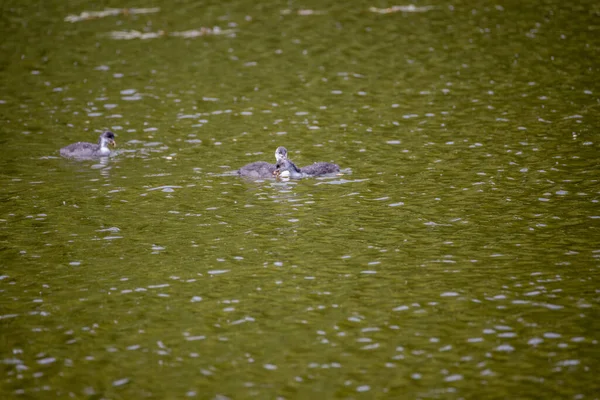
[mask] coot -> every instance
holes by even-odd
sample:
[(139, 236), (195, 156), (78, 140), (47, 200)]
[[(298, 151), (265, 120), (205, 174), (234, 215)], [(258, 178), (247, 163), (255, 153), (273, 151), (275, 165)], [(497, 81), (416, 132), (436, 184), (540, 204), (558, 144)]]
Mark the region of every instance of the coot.
[[(254, 178), (272, 178), (276, 169), (276, 164), (272, 164), (262, 161), (258, 161), (246, 165), (242, 167), (237, 171), (239, 175)], [(280, 146), (275, 150), (275, 156), (277, 163), (287, 159), (287, 148)]]
[(339, 165), (326, 162), (317, 162), (307, 166), (299, 168), (290, 160), (286, 158), (281, 160), (276, 164), (276, 168), (272, 175), (279, 177), (287, 177), (295, 179), (306, 177), (325, 175), (335, 173), (340, 171)]
[(115, 137), (114, 132), (106, 131), (100, 135), (99, 140), (97, 144), (85, 142), (77, 142), (60, 149), (61, 156), (70, 158), (89, 159), (110, 156), (110, 150), (107, 146), (116, 146)]

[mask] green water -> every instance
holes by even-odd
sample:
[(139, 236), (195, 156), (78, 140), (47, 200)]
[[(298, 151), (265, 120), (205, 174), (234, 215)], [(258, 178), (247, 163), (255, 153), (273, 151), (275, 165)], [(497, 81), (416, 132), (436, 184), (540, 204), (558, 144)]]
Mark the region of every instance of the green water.
[[(369, 7), (388, 8), (393, 2), (166, 2), (4, 1), (0, 7), (0, 389), (1, 398), (200, 398), (204, 399), (501, 398), (599, 398), (600, 143), (600, 8), (596, 2), (443, 2), (414, 4), (435, 7), (421, 12), (374, 13)], [(340, 176), (289, 181), (248, 181), (231, 173), (246, 163), (261, 160), (274, 162), (273, 151), (283, 144), (298, 165), (331, 160), (344, 169)], [(112, 157), (97, 162), (60, 159), (57, 149), (77, 141), (95, 141), (103, 128), (116, 132), (118, 147)], [(112, 7), (160, 7), (159, 12), (121, 14), (72, 23), (65, 17)], [(225, 34), (182, 38), (180, 32), (216, 26)], [(110, 32), (135, 30), (157, 38), (116, 40)]]

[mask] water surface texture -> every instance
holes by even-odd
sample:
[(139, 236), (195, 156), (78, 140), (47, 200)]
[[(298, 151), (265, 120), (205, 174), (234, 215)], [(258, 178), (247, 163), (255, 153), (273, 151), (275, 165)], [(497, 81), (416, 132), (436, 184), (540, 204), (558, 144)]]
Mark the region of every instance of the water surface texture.
[[(419, 2), (414, 5), (380, 1), (323, 2), (181, 1), (5, 1), (0, 10), (0, 396), (4, 399), (100, 398), (104, 399), (165, 398), (237, 399), (506, 398), (594, 399), (600, 394), (600, 204), (600, 7), (597, 1)], [(284, 145), (298, 166), (318, 161), (338, 162), (343, 171), (337, 176), (296, 180), (246, 180), (232, 173), (242, 165), (257, 160), (273, 162), (275, 148)], [(105, 128), (115, 132), (118, 148), (110, 158), (90, 161), (63, 160), (57, 150), (75, 141), (95, 141)]]

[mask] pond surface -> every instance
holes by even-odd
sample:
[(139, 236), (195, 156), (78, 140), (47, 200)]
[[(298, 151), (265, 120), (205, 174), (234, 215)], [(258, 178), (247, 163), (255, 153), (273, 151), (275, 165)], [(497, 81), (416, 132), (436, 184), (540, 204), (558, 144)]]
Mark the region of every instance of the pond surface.
[[(383, 2), (191, 2), (51, 2), (9, 1), (2, 4), (0, 39), (0, 391), (1, 398), (200, 398), (204, 399), (389, 398), (598, 398), (600, 358), (600, 162), (600, 7), (596, 1), (470, 2), (423, 2), (403, 8)], [(344, 170), (339, 176), (296, 180), (245, 180), (232, 171), (258, 159), (274, 163), (274, 148), (284, 145), (297, 165), (332, 160)], [(60, 158), (58, 149), (76, 141), (95, 141), (104, 128), (116, 132), (118, 148), (109, 159), (76, 161)], [(152, 7), (92, 14), (113, 7)]]

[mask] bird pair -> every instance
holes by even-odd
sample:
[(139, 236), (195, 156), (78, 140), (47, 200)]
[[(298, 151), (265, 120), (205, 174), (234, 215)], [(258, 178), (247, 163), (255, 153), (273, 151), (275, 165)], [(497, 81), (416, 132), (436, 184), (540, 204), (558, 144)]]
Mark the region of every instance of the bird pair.
[(287, 148), (279, 146), (275, 152), (276, 164), (272, 164), (262, 161), (255, 162), (245, 165), (237, 171), (239, 175), (254, 178), (269, 178), (276, 177), (297, 179), (305, 177), (325, 175), (335, 173), (340, 171), (339, 165), (326, 162), (319, 162), (300, 168), (295, 165), (292, 161), (287, 158)]

